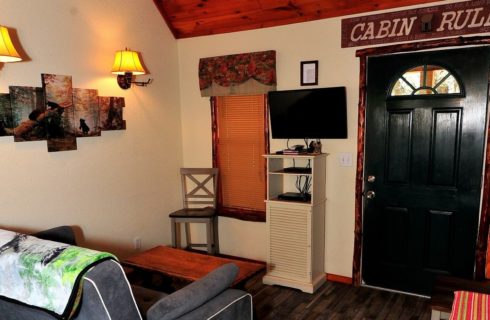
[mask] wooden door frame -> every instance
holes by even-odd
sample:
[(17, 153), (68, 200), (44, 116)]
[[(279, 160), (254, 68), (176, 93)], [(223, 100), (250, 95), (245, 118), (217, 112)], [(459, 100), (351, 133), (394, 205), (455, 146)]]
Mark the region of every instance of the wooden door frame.
[[(461, 37), (402, 44), (357, 50), (356, 55), (360, 60), (359, 91), (358, 116), (357, 168), (356, 173), (355, 200), (355, 218), (353, 268), (352, 272), (353, 276), (352, 280), (354, 285), (361, 285), (361, 280), (362, 227), (363, 211), (363, 179), (364, 169), (365, 135), (366, 92), (367, 78), (367, 58), (371, 56), (383, 55), (393, 53), (414, 52), (424, 50), (440, 48), (482, 45), (490, 45), (490, 36), (476, 36), (474, 37)], [(490, 222), (490, 141), (490, 121), (487, 120), (487, 133), (486, 152), (484, 162), (483, 192), (481, 202), (481, 210), (476, 250), (476, 258), (475, 279), (483, 279), (485, 275), (485, 265), (488, 233)]]

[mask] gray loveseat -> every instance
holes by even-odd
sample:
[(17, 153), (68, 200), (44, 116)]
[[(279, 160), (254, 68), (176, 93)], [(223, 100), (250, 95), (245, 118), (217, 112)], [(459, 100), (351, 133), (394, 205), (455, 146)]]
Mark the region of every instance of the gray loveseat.
[[(139, 319), (158, 320), (181, 319), (233, 319), (239, 320), (252, 319), (252, 296), (244, 291), (229, 288), (238, 273), (238, 267), (233, 264), (228, 264), (216, 269), (201, 279), (171, 294), (167, 294), (135, 286), (131, 288), (120, 264), (114, 260), (105, 260), (88, 270), (84, 275), (81, 302), (75, 314), (72, 319), (83, 320), (128, 320)], [(48, 320), (57, 319), (53, 315), (42, 310), (23, 305), (7, 299), (0, 299), (0, 319), (5, 320)], [(39, 237), (51, 240), (61, 240), (69, 243), (75, 240), (66, 226), (38, 234)]]

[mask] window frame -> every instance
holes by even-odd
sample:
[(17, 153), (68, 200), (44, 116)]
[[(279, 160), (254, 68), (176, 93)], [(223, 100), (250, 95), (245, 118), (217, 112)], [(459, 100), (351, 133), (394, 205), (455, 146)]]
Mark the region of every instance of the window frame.
[[(431, 64), (431, 66), (439, 67), (447, 71), (448, 73), (444, 78), (444, 80), (450, 76), (453, 76), (459, 87), (460, 92), (456, 93), (439, 93), (434, 89), (441, 85), (444, 81), (439, 82), (436, 87), (425, 86), (425, 80), (427, 69), (428, 64), (424, 63), (415, 65), (405, 70), (398, 75), (392, 80), (387, 92), (387, 99), (391, 100), (404, 99), (410, 98), (411, 99), (433, 99), (453, 97), (463, 97), (466, 95), (464, 86), (461, 81), (458, 75), (450, 68), (442, 64)], [(424, 85), (416, 88), (403, 76), (413, 69), (418, 67), (422, 67), (423, 69)], [(407, 95), (393, 95), (393, 90), (397, 83), (402, 78), (413, 90), (411, 94)], [(416, 92), (421, 90), (430, 90), (434, 92), (434, 94), (416, 94)]]

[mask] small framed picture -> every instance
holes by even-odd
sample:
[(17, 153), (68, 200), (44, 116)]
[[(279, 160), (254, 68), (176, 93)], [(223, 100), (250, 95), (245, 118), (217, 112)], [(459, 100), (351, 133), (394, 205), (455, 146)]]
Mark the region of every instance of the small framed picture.
[(314, 85), (318, 85), (318, 60), (314, 60), (316, 61), (302, 61), (301, 64), (301, 86)]

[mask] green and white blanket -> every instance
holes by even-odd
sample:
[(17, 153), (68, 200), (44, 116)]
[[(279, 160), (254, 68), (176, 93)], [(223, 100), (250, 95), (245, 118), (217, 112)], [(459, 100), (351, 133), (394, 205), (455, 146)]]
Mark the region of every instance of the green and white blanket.
[(51, 241), (43, 240), (34, 237), (0, 229), (0, 295), (10, 299), (16, 300), (24, 304), (45, 309), (60, 318), (68, 318), (72, 310), (77, 294), (77, 288), (81, 288), (80, 279), (84, 272), (96, 262), (109, 258), (117, 259), (111, 254), (92, 250)]

